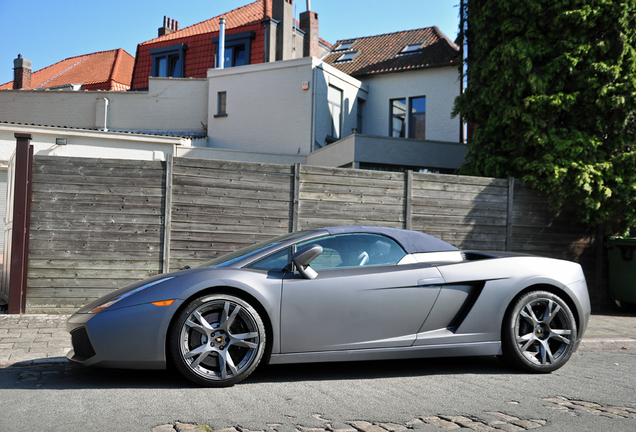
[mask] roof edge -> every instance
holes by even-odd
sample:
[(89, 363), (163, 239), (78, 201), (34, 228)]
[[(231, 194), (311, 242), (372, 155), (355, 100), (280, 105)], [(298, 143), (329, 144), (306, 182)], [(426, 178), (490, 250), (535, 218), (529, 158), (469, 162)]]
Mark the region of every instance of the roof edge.
[(455, 62), (443, 63), (428, 65), (417, 66), (406, 68), (396, 69), (390, 70), (373, 72), (365, 73), (349, 73), (349, 75), (353, 77), (358, 79), (359, 77), (372, 76), (391, 74), (403, 72), (407, 72), (414, 71), (430, 69), (437, 69), (447, 67), (456, 67), (460, 65), (459, 61)]
[[(141, 43), (137, 46), (143, 46), (147, 45), (161, 42), (165, 39), (166, 40), (176, 39), (188, 37), (189, 36), (175, 36), (181, 32), (185, 32), (191, 27), (202, 24), (210, 21), (217, 20), (228, 15), (235, 13), (235, 12), (253, 5), (255, 3), (262, 1), (266, 4), (266, 0), (257, 0), (216, 16), (190, 25), (171, 33), (167, 35), (159, 36), (150, 40)], [(246, 26), (257, 22), (261, 22), (265, 17), (266, 10), (264, 6), (263, 11), (263, 16), (259, 19), (252, 22), (242, 24), (240, 27)], [(213, 33), (219, 30), (212, 30), (214, 31), (198, 33), (203, 34)], [(226, 27), (226, 31), (235, 27)], [(167, 36), (171, 36), (171, 39), (165, 38)]]
[(449, 45), (449, 46), (459, 52), (460, 51), (460, 47), (453, 41), (448, 38), (448, 36), (441, 31), (438, 26), (433, 26), (432, 28), (435, 33), (442, 39), (446, 41)]

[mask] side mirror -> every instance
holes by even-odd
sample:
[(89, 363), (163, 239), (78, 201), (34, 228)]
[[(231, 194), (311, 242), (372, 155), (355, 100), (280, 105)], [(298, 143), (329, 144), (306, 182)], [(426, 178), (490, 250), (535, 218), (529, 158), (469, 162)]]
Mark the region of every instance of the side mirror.
[(308, 279), (312, 279), (316, 278), (318, 274), (308, 265), (323, 252), (322, 246), (315, 244), (306, 247), (299, 251), (295, 253), (292, 257), (292, 261), (295, 265), (299, 272), (304, 278)]

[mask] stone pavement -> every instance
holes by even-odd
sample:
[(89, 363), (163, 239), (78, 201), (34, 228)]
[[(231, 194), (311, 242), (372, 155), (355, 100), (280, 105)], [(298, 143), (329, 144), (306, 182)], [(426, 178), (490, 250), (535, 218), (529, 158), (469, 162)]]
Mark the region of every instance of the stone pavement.
[[(65, 329), (65, 322), (69, 315), (16, 315), (0, 314), (0, 367), (21, 366), (67, 362), (65, 355), (71, 348), (70, 336)], [(592, 314), (589, 325), (579, 350), (596, 350), (636, 349), (636, 315), (616, 314)]]

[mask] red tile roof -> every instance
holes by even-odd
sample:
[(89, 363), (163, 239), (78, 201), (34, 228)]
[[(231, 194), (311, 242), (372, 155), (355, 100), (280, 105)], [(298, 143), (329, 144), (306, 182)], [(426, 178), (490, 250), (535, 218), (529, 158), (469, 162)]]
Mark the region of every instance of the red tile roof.
[(141, 43), (140, 46), (178, 39), (193, 36), (215, 32), (219, 31), (219, 18), (224, 17), (226, 20), (226, 29), (236, 28), (250, 24), (259, 22), (264, 19), (267, 13), (272, 13), (266, 11), (266, 0), (259, 0), (218, 16), (188, 27), (181, 29), (169, 34)]
[[(104, 51), (68, 58), (38, 71), (32, 72), (30, 89), (41, 89), (57, 87), (73, 84), (82, 84), (82, 90), (129, 90), (131, 83), (134, 64), (134, 57), (121, 48), (116, 50)], [(13, 89), (13, 81), (0, 86), (0, 90)]]
[(216, 48), (211, 39), (219, 34), (219, 19), (223, 16), (226, 20), (226, 32), (228, 36), (236, 33), (251, 32), (255, 35), (250, 50), (251, 55), (250, 64), (263, 63), (264, 33), (262, 22), (267, 17), (271, 17), (271, 0), (257, 0), (257, 1), (194, 25), (176, 31), (139, 44), (137, 48), (136, 63), (131, 88), (135, 90), (148, 88), (148, 78), (151, 74), (152, 66), (152, 57), (148, 51), (152, 49), (179, 44), (188, 44), (185, 65), (185, 77), (192, 78), (206, 78), (207, 70), (214, 67), (215, 53)]
[[(451, 41), (436, 27), (419, 29), (339, 41), (334, 45), (334, 50), (323, 61), (342, 71), (353, 76), (359, 76), (454, 65), (459, 65), (461, 61), (459, 47)], [(407, 45), (421, 45), (419, 49), (411, 54), (400, 54)], [(357, 53), (352, 60), (337, 62), (344, 53), (353, 53)], [(354, 41), (353, 45), (348, 50), (337, 50), (342, 43)]]

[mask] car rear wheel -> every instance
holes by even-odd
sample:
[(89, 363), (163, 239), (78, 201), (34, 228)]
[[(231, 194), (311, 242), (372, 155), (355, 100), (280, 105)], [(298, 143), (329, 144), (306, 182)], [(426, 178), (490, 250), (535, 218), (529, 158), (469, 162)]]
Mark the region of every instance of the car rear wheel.
[(180, 313), (170, 331), (169, 344), (169, 352), (176, 367), (184, 376), (198, 384), (211, 387), (222, 387), (234, 385), (248, 377), (257, 367), (264, 353), (266, 336), (263, 322), (257, 311), (248, 303), (241, 299), (230, 295), (216, 294), (201, 297), (194, 300)]
[(577, 338), (577, 329), (575, 319), (568, 305), (558, 296), (552, 293), (544, 291), (532, 291), (518, 298), (508, 312), (504, 320), (502, 332), (502, 347), (504, 360), (513, 365), (531, 372), (545, 373), (553, 371), (563, 366), (569, 359), (574, 351)]

